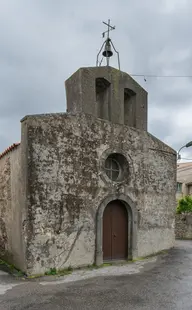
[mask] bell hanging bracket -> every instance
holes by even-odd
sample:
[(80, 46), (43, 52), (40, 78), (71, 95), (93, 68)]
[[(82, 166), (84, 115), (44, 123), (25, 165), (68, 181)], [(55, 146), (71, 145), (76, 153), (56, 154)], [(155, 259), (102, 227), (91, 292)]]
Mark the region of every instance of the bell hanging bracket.
[[(103, 32), (102, 35), (104, 39), (106, 32), (107, 34), (107, 38), (103, 43), (98, 54), (97, 55), (96, 66), (101, 66), (101, 65), (103, 61), (104, 56), (106, 59), (107, 66), (109, 66), (109, 58), (113, 56), (112, 47), (115, 52), (116, 52), (118, 59), (118, 66), (120, 71), (120, 63), (119, 52), (116, 50), (112, 41), (109, 37), (109, 32), (115, 29), (115, 26), (111, 26), (110, 24), (110, 20), (108, 20), (108, 23), (104, 22), (102, 23), (104, 24), (108, 27), (107, 31)], [(102, 50), (103, 50), (102, 54), (103, 56), (100, 62), (99, 59), (99, 55), (100, 55)], [(104, 46), (104, 51), (103, 49)]]

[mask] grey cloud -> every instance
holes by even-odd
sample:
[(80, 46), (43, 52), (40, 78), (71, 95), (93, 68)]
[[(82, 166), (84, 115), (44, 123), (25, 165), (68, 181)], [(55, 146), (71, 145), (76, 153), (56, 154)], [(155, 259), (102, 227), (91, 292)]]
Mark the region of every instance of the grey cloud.
[[(102, 43), (102, 38), (101, 34), (104, 29), (101, 21), (111, 18), (112, 23), (116, 25), (116, 30), (111, 34), (114, 44), (120, 53), (121, 63), (121, 69), (129, 73), (187, 75), (192, 75), (192, 47), (190, 33), (192, 25), (191, 15), (192, 11), (192, 4), (190, 0), (185, 3), (176, 1), (133, 0), (127, 1), (123, 0), (119, 1), (111, 0), (93, 2), (87, 0), (77, 1), (73, 0), (69, 2), (61, 0), (35, 0), (31, 1), (17, 0), (7, 0), (0, 4), (0, 40), (1, 44), (0, 53), (0, 152), (11, 143), (20, 140), (20, 119), (27, 114), (65, 111), (65, 101), (64, 80), (80, 67), (95, 65), (96, 55)], [(169, 137), (170, 145), (177, 149), (183, 142), (187, 142), (190, 137), (190, 130), (181, 134), (175, 133), (176, 124), (172, 115), (173, 111), (187, 110), (191, 103), (192, 94), (191, 79), (162, 79), (148, 78), (146, 83), (142, 77), (134, 77), (149, 93), (149, 130), (155, 135), (163, 140)], [(161, 118), (156, 119), (152, 112), (154, 107), (164, 112)], [(165, 10), (167, 4), (173, 6), (174, 10)], [(118, 60), (114, 57), (112, 65), (116, 65)]]
[[(168, 118), (161, 120), (156, 120), (154, 123), (153, 120), (150, 124), (149, 129), (148, 127), (149, 132), (150, 132), (157, 137), (157, 138), (162, 140), (165, 137), (170, 135), (172, 131), (172, 121), (171, 123), (168, 119), (170, 117), (166, 117)], [(158, 127), (161, 130), (157, 130)]]

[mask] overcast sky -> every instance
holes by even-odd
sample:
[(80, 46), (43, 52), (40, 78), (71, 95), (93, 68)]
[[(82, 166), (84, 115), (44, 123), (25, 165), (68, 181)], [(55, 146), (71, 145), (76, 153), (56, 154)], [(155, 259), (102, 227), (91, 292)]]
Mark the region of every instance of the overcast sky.
[[(110, 19), (117, 29), (110, 34), (115, 46), (120, 53), (121, 70), (131, 74), (178, 75), (192, 75), (192, 42), (191, 38), (192, 20), (192, 0), (85, 0), (0, 0), (0, 152), (9, 145), (20, 140), (20, 119), (28, 114), (32, 114), (56, 112), (65, 112), (66, 106), (64, 80), (80, 67), (85, 66), (94, 66), (97, 53), (102, 43), (102, 32), (106, 29), (101, 21)], [(176, 150), (192, 139), (192, 78), (146, 78), (140, 77), (135, 79), (149, 92), (149, 131)], [(192, 158), (192, 148), (182, 152), (183, 157)]]

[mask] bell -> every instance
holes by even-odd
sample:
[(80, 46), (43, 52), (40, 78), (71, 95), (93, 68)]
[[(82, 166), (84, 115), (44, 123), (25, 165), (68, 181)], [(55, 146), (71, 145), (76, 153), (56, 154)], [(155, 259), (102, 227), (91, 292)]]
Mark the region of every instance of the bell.
[(104, 57), (111, 57), (113, 55), (113, 51), (112, 53), (111, 48), (110, 41), (108, 40), (105, 45), (105, 48), (102, 54)]

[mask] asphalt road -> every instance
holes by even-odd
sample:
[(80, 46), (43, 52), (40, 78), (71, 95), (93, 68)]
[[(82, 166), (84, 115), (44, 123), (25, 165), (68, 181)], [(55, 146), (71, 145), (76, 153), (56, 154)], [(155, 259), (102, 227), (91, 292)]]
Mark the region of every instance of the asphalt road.
[(170, 250), (168, 254), (160, 257), (154, 262), (147, 263), (139, 272), (126, 275), (117, 276), (102, 276), (81, 281), (66, 283), (52, 281), (51, 283), (44, 282), (43, 286), (41, 281), (24, 281), (20, 283), (9, 276), (0, 273), (0, 295), (0, 310), (7, 310), (77, 310), (101, 310), (103, 309), (108, 310), (143, 309), (150, 310), (165, 309), (183, 310), (192, 309), (192, 241), (177, 241), (175, 248)]

